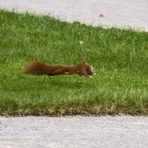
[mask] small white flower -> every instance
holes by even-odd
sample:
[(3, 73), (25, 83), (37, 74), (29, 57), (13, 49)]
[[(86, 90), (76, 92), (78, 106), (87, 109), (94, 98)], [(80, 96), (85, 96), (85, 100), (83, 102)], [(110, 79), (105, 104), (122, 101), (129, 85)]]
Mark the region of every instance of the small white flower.
[(79, 44), (82, 45), (85, 43), (83, 41), (79, 41)]

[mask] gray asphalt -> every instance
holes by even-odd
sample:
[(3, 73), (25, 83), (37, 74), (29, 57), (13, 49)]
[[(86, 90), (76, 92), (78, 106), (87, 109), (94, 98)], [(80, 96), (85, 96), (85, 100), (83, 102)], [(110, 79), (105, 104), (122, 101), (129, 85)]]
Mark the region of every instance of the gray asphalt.
[(9, 10), (14, 10), (20, 12), (26, 12), (24, 11), (32, 12), (38, 14), (48, 15), (53, 16), (62, 20), (65, 20), (70, 22), (77, 21), (90, 25), (96, 25), (94, 26), (102, 25), (105, 27), (113, 27), (111, 26), (121, 27), (132, 28), (140, 30), (148, 31), (148, 0), (0, 0), (0, 8), (1, 8)]
[(110, 116), (94, 117), (84, 117), (80, 116), (59, 118), (55, 117), (34, 117), (28, 116), (30, 117), (0, 117), (0, 148), (148, 148), (148, 117), (119, 116), (114, 117)]

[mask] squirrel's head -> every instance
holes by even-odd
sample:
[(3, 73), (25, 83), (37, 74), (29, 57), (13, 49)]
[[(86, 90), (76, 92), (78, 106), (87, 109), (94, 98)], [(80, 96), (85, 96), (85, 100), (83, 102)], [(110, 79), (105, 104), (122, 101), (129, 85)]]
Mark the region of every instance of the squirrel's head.
[(81, 64), (82, 72), (81, 70), (81, 75), (82, 75), (92, 78), (93, 75), (95, 75), (93, 72), (92, 67), (88, 62), (87, 60), (83, 60)]

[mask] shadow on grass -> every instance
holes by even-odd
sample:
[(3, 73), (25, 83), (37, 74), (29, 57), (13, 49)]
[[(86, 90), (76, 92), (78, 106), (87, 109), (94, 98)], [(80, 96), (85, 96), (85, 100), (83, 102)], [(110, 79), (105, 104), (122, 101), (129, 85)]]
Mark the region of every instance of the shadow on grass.
[(66, 81), (62, 80), (57, 80), (59, 81), (55, 80), (52, 80), (48, 82), (52, 85), (50, 86), (63, 87), (67, 89), (78, 89), (84, 87), (86, 88), (87, 86), (87, 88), (90, 87), (88, 83), (83, 81), (78, 81), (64, 80)]
[(11, 88), (9, 84), (8, 86), (7, 80), (3, 80), (2, 84), (3, 84), (1, 89), (5, 91), (19, 91), (35, 90), (47, 90), (52, 88), (53, 90), (56, 89), (63, 89), (67, 90), (72, 89), (78, 89), (83, 88), (88, 89), (90, 88), (91, 90), (92, 85), (90, 84), (88, 80), (84, 80), (87, 78), (77, 78), (77, 79), (70, 76), (36, 76), (29, 75), (24, 76), (20, 75), (11, 78)]

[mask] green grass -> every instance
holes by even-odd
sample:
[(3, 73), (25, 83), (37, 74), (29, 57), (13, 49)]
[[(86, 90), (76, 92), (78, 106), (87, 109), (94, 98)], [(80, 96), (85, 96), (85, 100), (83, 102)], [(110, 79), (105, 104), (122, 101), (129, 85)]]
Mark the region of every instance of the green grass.
[[(0, 10), (0, 115), (64, 115), (79, 114), (88, 115), (92, 114), (96, 115), (109, 114), (119, 114), (148, 115), (148, 33), (144, 32), (138, 32), (131, 30), (122, 30), (114, 28), (110, 29), (104, 29), (100, 27), (93, 27), (84, 25), (77, 22), (72, 24), (64, 22), (45, 16), (34, 16), (27, 13), (25, 14), (19, 14), (12, 12), (7, 12), (3, 10)], [(22, 74), (21, 71), (26, 64), (32, 60), (39, 60), (46, 63), (56, 65), (72, 65), (81, 62), (86, 57), (93, 66), (94, 70), (97, 74), (93, 79), (82, 77), (78, 75), (64, 76), (28, 76)], [(83, 45), (78, 44), (80, 40), (84, 41)]]

